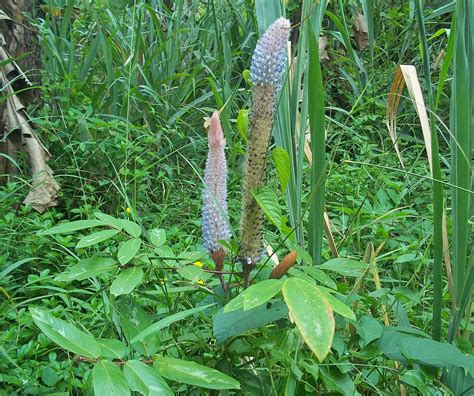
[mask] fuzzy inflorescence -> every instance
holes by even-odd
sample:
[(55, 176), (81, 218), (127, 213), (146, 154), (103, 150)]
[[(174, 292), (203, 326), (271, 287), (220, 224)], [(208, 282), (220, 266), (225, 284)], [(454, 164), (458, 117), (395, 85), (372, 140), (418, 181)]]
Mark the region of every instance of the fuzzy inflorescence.
[(218, 113), (214, 112), (210, 120), (210, 124), (208, 134), (208, 155), (206, 164), (204, 180), (205, 186), (203, 196), (202, 231), (204, 241), (204, 245), (211, 253), (219, 250), (223, 248), (219, 241), (223, 240), (228, 241), (231, 235), (228, 223), (227, 208), (227, 168), (225, 154), (224, 150), (226, 142), (223, 135)]
[(264, 215), (262, 210), (252, 195), (257, 192), (258, 188), (264, 184), (265, 176), (266, 156), (274, 118), (276, 96), (283, 80), (286, 62), (287, 42), (290, 30), (290, 24), (288, 20), (280, 18), (271, 25), (258, 42), (252, 59), (251, 72), (251, 79), (254, 84), (252, 91), (253, 104), (251, 113), (249, 142), (245, 165), (243, 185), (242, 214), (240, 232), (241, 259), (244, 264), (255, 265), (259, 258), (262, 245)]
[(287, 56), (287, 45), (290, 29), (290, 22), (284, 18), (279, 18), (268, 28), (258, 42), (252, 57), (250, 72), (250, 79), (254, 85), (270, 85), (279, 88), (283, 79)]

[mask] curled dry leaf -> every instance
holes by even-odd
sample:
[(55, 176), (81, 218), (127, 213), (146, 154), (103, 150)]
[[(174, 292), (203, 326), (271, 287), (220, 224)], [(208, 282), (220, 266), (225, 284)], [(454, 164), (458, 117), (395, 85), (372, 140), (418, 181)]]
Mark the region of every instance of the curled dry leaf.
[(296, 262), (297, 257), (297, 253), (296, 251), (292, 251), (283, 258), (279, 264), (275, 267), (270, 275), (270, 279), (279, 279), (283, 277), (287, 272)]

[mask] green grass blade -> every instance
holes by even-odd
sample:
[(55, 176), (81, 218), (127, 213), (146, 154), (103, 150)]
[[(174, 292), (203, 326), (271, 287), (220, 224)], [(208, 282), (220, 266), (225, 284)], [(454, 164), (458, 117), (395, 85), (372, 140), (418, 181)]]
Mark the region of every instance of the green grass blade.
[(325, 138), (324, 99), (324, 91), (323, 87), (318, 44), (316, 36), (312, 32), (308, 34), (309, 48), (309, 57), (308, 80), (307, 86), (308, 90), (308, 108), (311, 139), (312, 158), (311, 179), (311, 187), (312, 195), (310, 203), (308, 232), (309, 236), (309, 251), (312, 256), (314, 264), (320, 264), (321, 260), (323, 227), (324, 201), (325, 187), (324, 183), (326, 167)]
[(474, 17), (474, 0), (458, 0), (456, 7), (456, 14), (454, 62), (454, 74), (452, 86), (452, 101), (450, 119), (451, 129), (453, 133), (451, 141), (452, 164), (451, 162), (452, 184), (456, 187), (452, 188), (452, 230), (453, 261), (452, 265), (455, 306), (451, 321), (448, 338), (451, 342), (456, 334), (473, 290), (473, 269), (469, 240), (472, 236), (472, 226), (469, 221), (471, 211), (472, 195), (468, 192), (471, 186), (472, 164), (469, 160), (473, 147), (472, 136), (474, 132), (474, 120), (472, 112), (474, 89), (474, 60), (474, 35), (472, 26), (472, 21)]
[[(430, 124), (432, 144), (433, 176), (433, 202), (434, 242), (433, 257), (434, 261), (433, 280), (433, 324), (433, 331), (432, 335), (434, 340), (440, 340), (442, 324), (441, 321), (442, 299), (443, 287), (443, 275), (442, 271), (443, 265), (443, 242), (442, 229), (443, 207), (443, 190), (441, 182), (441, 171), (438, 140), (436, 130), (435, 119), (435, 115), (432, 110), (430, 113)], [(416, 0), (416, 14), (420, 31), (420, 36), (425, 78), (428, 94), (428, 101), (430, 110), (434, 108), (434, 102), (431, 82), (429, 50), (424, 23), (423, 13), (421, 0)]]

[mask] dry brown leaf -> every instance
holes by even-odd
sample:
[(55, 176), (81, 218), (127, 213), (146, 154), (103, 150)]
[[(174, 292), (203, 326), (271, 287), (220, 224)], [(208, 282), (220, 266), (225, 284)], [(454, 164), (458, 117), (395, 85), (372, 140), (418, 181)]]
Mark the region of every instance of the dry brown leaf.
[(370, 47), (369, 41), (368, 30), (365, 17), (361, 12), (356, 12), (356, 17), (353, 28), (354, 32), (354, 35), (358, 49), (366, 49)]
[[(24, 107), (20, 100), (15, 93), (12, 85), (11, 80), (19, 76), (25, 81), (30, 84), (27, 78), (15, 62), (11, 62), (3, 65), (0, 69), (0, 85), (6, 94), (7, 97), (5, 109), (3, 113), (3, 121), (5, 137), (5, 141), (15, 141), (15, 135), (19, 136), (23, 150), (29, 154), (31, 166), (32, 180), (32, 186), (30, 192), (24, 200), (24, 204), (30, 204), (34, 208), (40, 212), (44, 212), (48, 207), (57, 205), (56, 197), (59, 186), (53, 176), (53, 172), (46, 162), (50, 157), (49, 153), (36, 136), (32, 129)], [(8, 61), (10, 57), (4, 47), (6, 41), (0, 33), (0, 61)]]

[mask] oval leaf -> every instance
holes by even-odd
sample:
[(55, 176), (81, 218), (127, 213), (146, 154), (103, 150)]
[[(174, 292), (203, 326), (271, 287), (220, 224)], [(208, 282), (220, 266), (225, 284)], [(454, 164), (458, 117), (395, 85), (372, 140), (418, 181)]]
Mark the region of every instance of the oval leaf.
[(101, 242), (109, 239), (114, 236), (120, 232), (119, 230), (114, 229), (112, 230), (107, 230), (101, 231), (85, 236), (77, 243), (76, 248), (83, 248), (97, 244)]
[(342, 275), (346, 276), (350, 276), (357, 277), (370, 268), (370, 264), (344, 258), (334, 258), (317, 267), (320, 269), (323, 269), (329, 271), (335, 272)]
[(254, 196), (255, 199), (264, 212), (267, 218), (273, 225), (279, 229), (281, 228), (282, 220), (281, 208), (278, 202), (278, 198), (274, 192), (267, 188), (261, 188)]
[(151, 243), (156, 247), (158, 247), (162, 245), (166, 242), (166, 231), (163, 229), (159, 229), (158, 228), (151, 230), (149, 233), (149, 238)]
[(36, 308), (29, 308), (35, 323), (46, 336), (62, 348), (85, 357), (92, 358), (98, 358), (101, 352), (101, 348), (94, 338), (65, 321), (54, 317), (49, 313), (43, 310)]
[(100, 338), (96, 341), (100, 345), (101, 351), (100, 355), (103, 357), (115, 359), (121, 359), (126, 355), (127, 350), (124, 344), (118, 340), (114, 339)]
[(37, 235), (46, 235), (61, 234), (68, 233), (80, 230), (104, 225), (103, 221), (95, 220), (79, 220), (58, 225), (47, 230), (42, 230), (37, 233)]
[(143, 278), (143, 269), (136, 267), (131, 267), (133, 268), (128, 268), (122, 271), (113, 282), (110, 288), (110, 293), (116, 296), (125, 294), (129, 294), (136, 286), (140, 284)]
[(290, 159), (288, 154), (285, 149), (281, 147), (277, 147), (272, 150), (272, 155), (280, 183), (282, 194), (285, 194), (286, 189), (290, 179)]
[(123, 228), (122, 220), (101, 212), (95, 212), (94, 215), (105, 224), (121, 231)]
[(210, 389), (240, 389), (240, 383), (231, 377), (214, 369), (189, 361), (168, 357), (161, 357), (155, 362), (155, 366), (159, 374), (168, 379), (179, 383), (183, 383)]
[(293, 319), (303, 339), (321, 362), (325, 359), (331, 348), (335, 327), (335, 323), (331, 307), (324, 294), (314, 285), (303, 279), (293, 277), (285, 281), (282, 289), (285, 301)]
[(95, 257), (84, 259), (80, 260), (77, 264), (73, 265), (68, 271), (61, 274), (56, 277), (54, 281), (63, 282), (70, 282), (74, 280), (82, 280), (90, 278), (99, 275), (112, 269), (116, 267), (116, 263), (113, 259), (107, 258)]
[(250, 310), (267, 302), (280, 292), (283, 284), (283, 280), (275, 279), (269, 279), (252, 285), (241, 293), (227, 304), (224, 309), (224, 313), (226, 313), (244, 308), (244, 311)]
[(131, 261), (135, 256), (138, 252), (141, 246), (141, 239), (131, 239), (121, 243), (118, 252), (118, 259), (121, 264), (124, 265)]
[(130, 342), (132, 343), (140, 341), (146, 337), (175, 322), (183, 319), (189, 316), (204, 310), (214, 305), (214, 303), (208, 305), (194, 308), (176, 313), (165, 318), (153, 324), (142, 331), (133, 338)]
[(125, 231), (134, 238), (139, 238), (142, 232), (141, 227), (137, 224), (131, 221), (127, 220), (121, 220), (121, 223)]
[(124, 375), (117, 365), (108, 361), (102, 360), (97, 362), (92, 371), (92, 381), (95, 395), (122, 396), (130, 396), (130, 388)]
[(174, 394), (164, 379), (158, 374), (157, 370), (140, 361), (134, 360), (129, 360), (124, 366), (124, 374), (132, 390), (140, 393), (146, 396), (166, 395), (173, 396)]

